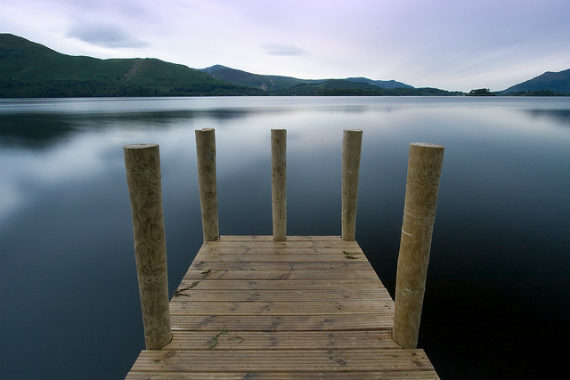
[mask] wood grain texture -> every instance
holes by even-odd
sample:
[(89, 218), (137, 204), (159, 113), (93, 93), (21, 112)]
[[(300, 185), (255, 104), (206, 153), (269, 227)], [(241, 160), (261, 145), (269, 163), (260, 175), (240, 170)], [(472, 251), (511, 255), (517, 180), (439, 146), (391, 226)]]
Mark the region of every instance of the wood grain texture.
[(444, 146), (419, 143), (410, 145), (403, 221), (397, 271), (395, 298), (396, 304), (394, 334), (395, 341), (406, 348), (413, 348), (417, 346), (423, 301), (437, 201), (440, 178), (443, 162)]
[(144, 329), (145, 341), (147, 349), (160, 349), (169, 342), (171, 338), (168, 293), (166, 249), (161, 192), (161, 181), (159, 147), (155, 144), (125, 145), (124, 153), (132, 216), (135, 256)]
[(177, 297), (179, 300), (170, 304), (170, 311), (172, 315), (255, 315), (259, 316), (268, 315), (274, 316), (293, 315), (314, 315), (329, 316), (345, 314), (353, 315), (356, 314), (367, 314), (392, 316), (394, 312), (393, 300), (389, 299), (359, 300), (340, 300), (333, 302), (329, 300), (307, 301), (292, 300), (282, 301), (226, 301), (222, 302), (218, 301), (191, 300), (183, 301), (184, 297)]
[(363, 372), (359, 371), (343, 372), (326, 372), (322, 371), (308, 372), (245, 372), (177, 372), (130, 372), (126, 379), (139, 380), (160, 380), (164, 379), (181, 380), (264, 380), (268, 379), (279, 380), (383, 380), (435, 380), (440, 379), (434, 370), (424, 370), (422, 371), (375, 371)]
[[(277, 331), (270, 332), (262, 331), (242, 331), (238, 333), (229, 332), (218, 337), (218, 343), (215, 350), (270, 350), (293, 349), (301, 350), (306, 349), (351, 349), (374, 348), (379, 349), (400, 348), (391, 338), (391, 333), (387, 331)], [(186, 349), (207, 350), (212, 343), (213, 332), (205, 331), (175, 331), (171, 342), (165, 349)]]
[(287, 201), (286, 182), (286, 159), (287, 131), (284, 129), (271, 129), (271, 145), (272, 167), (272, 210), (273, 232), (273, 240), (278, 241), (282, 241), (286, 240), (287, 221)]
[(371, 266), (368, 261), (346, 260), (342, 261), (318, 262), (313, 261), (309, 262), (302, 261), (298, 262), (267, 262), (235, 261), (230, 263), (219, 261), (194, 261), (189, 269), (206, 270), (222, 270), (231, 266), (231, 268), (240, 271), (268, 271), (275, 270), (308, 271), (339, 270), (347, 269), (348, 270), (372, 270)]
[(365, 279), (349, 280), (340, 280), (336, 279), (328, 280), (294, 280), (290, 279), (286, 280), (249, 280), (245, 281), (241, 280), (225, 280), (207, 279), (199, 281), (184, 278), (181, 282), (178, 289), (191, 288), (210, 290), (237, 290), (241, 289), (246, 290), (309, 290), (340, 289), (376, 289), (384, 287), (379, 279), (363, 280)]
[(254, 248), (259, 249), (263, 248), (280, 249), (280, 248), (287, 249), (318, 248), (331, 248), (344, 250), (351, 249), (360, 250), (359, 246), (355, 241), (319, 240), (309, 240), (305, 241), (299, 240), (276, 241), (254, 240), (236, 242), (223, 240), (212, 242), (208, 241), (204, 242), (203, 247), (206, 248), (212, 247), (216, 250), (222, 248), (241, 249)]
[(206, 128), (201, 130), (195, 130), (199, 187), (200, 200), (202, 217), (203, 237), (204, 241), (216, 241), (219, 237), (218, 206), (217, 191), (216, 168), (216, 157), (215, 130), (211, 128)]
[(281, 262), (285, 263), (316, 262), (346, 262), (349, 260), (357, 262), (367, 262), (366, 256), (357, 252), (352, 251), (348, 254), (340, 250), (323, 251), (327, 249), (313, 249), (308, 252), (305, 250), (270, 251), (266, 250), (255, 250), (251, 249), (242, 251), (227, 251), (212, 253), (207, 255), (201, 252), (197, 254), (195, 260), (202, 262), (222, 262), (226, 263), (226, 267), (232, 263), (241, 262), (248, 262), (257, 263), (268, 262), (277, 263)]
[(195, 281), (204, 279), (233, 280), (342, 280), (352, 280), (356, 279), (369, 280), (376, 280), (377, 276), (374, 272), (368, 269), (364, 270), (348, 269), (312, 271), (301, 271), (293, 269), (284, 270), (230, 270), (232, 269), (216, 270), (209, 269), (203, 270), (194, 270), (192, 269), (188, 271), (185, 278)]
[(392, 338), (394, 303), (356, 242), (343, 240), (339, 237), (288, 237), (286, 241), (273, 241), (273, 236), (229, 237), (222, 236), (218, 241), (206, 241), (170, 301), (173, 339), (160, 356), (143, 350), (126, 378), (139, 379), (376, 379), (439, 379), (423, 350), (403, 350)]
[[(274, 238), (270, 235), (224, 235), (219, 238), (220, 242), (239, 241), (256, 242), (263, 241), (270, 241)], [(324, 241), (322, 240), (337, 242), (342, 238), (339, 236), (330, 235), (310, 236), (296, 236), (288, 236), (287, 239), (288, 242), (295, 241)]]
[(172, 331), (191, 331), (195, 330), (214, 331), (224, 330), (237, 331), (316, 331), (360, 330), (364, 331), (373, 330), (390, 330), (393, 326), (393, 315), (364, 314), (324, 316), (304, 314), (305, 315), (282, 315), (278, 316), (268, 315), (229, 315), (209, 315), (205, 316), (185, 315), (171, 315)]
[(207, 351), (199, 350), (177, 350), (143, 351), (133, 367), (134, 371), (154, 370), (158, 367), (166, 371), (176, 372), (181, 371), (210, 371), (214, 372), (249, 371), (273, 371), (277, 372), (292, 371), (298, 372), (307, 371), (374, 371), (383, 370), (394, 371), (417, 370), (432, 370), (433, 368), (423, 350), (395, 349), (359, 349), (343, 350), (337, 349), (325, 350), (304, 349), (301, 356), (298, 350), (211, 350)]
[(368, 289), (364, 290), (356, 289), (338, 289), (316, 290), (204, 290), (195, 288), (180, 291), (172, 298), (172, 302), (205, 301), (232, 302), (230, 301), (243, 302), (251, 302), (255, 301), (262, 302), (284, 301), (311, 302), (322, 300), (326, 301), (369, 300), (387, 300), (391, 299), (389, 293), (384, 289)]
[(342, 162), (342, 237), (344, 240), (351, 241), (355, 240), (356, 221), (358, 194), (358, 185), (362, 138), (363, 130), (343, 130), (343, 137)]

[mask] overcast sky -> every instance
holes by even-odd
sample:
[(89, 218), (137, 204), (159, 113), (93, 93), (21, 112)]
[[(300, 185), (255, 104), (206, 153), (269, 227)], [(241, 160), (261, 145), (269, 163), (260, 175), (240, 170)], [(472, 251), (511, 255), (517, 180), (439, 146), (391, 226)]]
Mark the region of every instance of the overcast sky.
[(70, 55), (88, 55), (100, 58), (153, 57), (197, 68), (220, 64), (256, 73), (286, 75), (304, 78), (341, 78), (351, 76), (364, 76), (374, 79), (394, 79), (419, 87), (426, 86), (465, 91), (483, 87), (498, 91), (547, 71), (558, 71), (570, 68), (570, 0), (255, 0), (0, 0), (0, 32), (16, 34)]

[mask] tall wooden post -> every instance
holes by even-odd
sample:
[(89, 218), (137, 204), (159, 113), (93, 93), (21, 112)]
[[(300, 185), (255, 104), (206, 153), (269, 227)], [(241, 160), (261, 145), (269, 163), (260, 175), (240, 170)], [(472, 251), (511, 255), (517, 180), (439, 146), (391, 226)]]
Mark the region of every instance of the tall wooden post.
[(271, 129), (272, 173), (272, 209), (273, 231), (273, 241), (282, 241), (286, 240), (287, 217), (286, 198), (286, 143), (287, 131), (284, 129)]
[(216, 163), (215, 130), (211, 128), (207, 128), (200, 130), (195, 130), (199, 187), (200, 200), (202, 217), (203, 235), (204, 241), (214, 241), (219, 239), (218, 209), (217, 200)]
[(159, 146), (155, 144), (140, 144), (124, 146), (125, 163), (131, 206), (134, 237), (134, 245), (146, 347), (148, 349), (160, 349), (170, 342), (172, 338), (169, 308), (167, 270), (166, 248), (161, 193), (161, 180), (159, 150)]
[(416, 348), (418, 339), (422, 308), (435, 215), (439, 184), (443, 161), (444, 150), (443, 146), (420, 143), (410, 144), (403, 223), (397, 270), (395, 298), (395, 316), (393, 332), (393, 340), (404, 348)]
[(342, 168), (342, 239), (349, 241), (355, 241), (356, 220), (358, 193), (358, 185), (360, 161), (361, 154), (362, 130), (343, 130), (343, 137)]

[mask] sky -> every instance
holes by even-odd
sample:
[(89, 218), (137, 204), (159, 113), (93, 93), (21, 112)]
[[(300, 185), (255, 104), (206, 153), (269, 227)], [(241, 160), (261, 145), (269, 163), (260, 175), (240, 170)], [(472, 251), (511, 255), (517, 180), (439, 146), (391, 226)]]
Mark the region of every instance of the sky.
[(255, 73), (293, 76), (306, 79), (339, 78), (359, 76), (382, 80), (394, 79), (418, 87), (435, 87), (450, 90), (468, 91), (475, 88), (489, 88), (495, 92), (549, 71), (560, 71), (570, 68), (570, 0), (254, 0), (0, 0), (0, 32), (18, 35), (66, 54), (110, 58), (153, 57), (199, 69), (219, 64)]

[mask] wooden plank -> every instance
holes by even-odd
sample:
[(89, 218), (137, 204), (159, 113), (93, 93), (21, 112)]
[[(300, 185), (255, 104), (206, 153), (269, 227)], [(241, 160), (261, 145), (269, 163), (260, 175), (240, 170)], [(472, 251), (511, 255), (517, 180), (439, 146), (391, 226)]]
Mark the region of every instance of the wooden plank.
[(260, 380), (264, 379), (283, 380), (324, 380), (404, 380), (435, 380), (440, 379), (434, 370), (423, 370), (419, 371), (377, 371), (363, 372), (359, 371), (343, 372), (254, 372), (218, 372), (214, 373), (210, 372), (130, 372), (126, 379), (135, 380), (146, 380), (150, 379), (157, 380), (165, 379), (180, 380)]
[[(387, 331), (311, 331), (297, 332), (293, 331), (281, 332), (259, 332), (243, 331), (239, 332), (230, 331), (217, 337), (217, 342), (214, 348), (218, 350), (237, 350), (252, 349), (261, 350), (294, 349), (351, 349), (366, 348), (389, 349), (400, 348), (391, 338), (391, 333)], [(173, 340), (163, 349), (211, 349), (214, 339), (218, 332), (206, 331), (176, 331), (173, 335)]]
[[(256, 242), (262, 241), (269, 242), (273, 241), (272, 235), (221, 235), (219, 241), (220, 242), (240, 242), (244, 241), (251, 242), (251, 241)], [(326, 241), (341, 242), (342, 240), (340, 236), (335, 236), (333, 235), (329, 236), (323, 235), (325, 236), (287, 236), (286, 242), (303, 241)]]
[(198, 281), (184, 278), (178, 288), (179, 290), (186, 288), (218, 290), (236, 290), (240, 289), (259, 290), (270, 290), (274, 289), (279, 290), (300, 290), (349, 289), (373, 289), (384, 288), (383, 284), (377, 279), (369, 280), (346, 280), (342, 281), (328, 280), (238, 280), (222, 280), (206, 279)]
[(358, 254), (351, 251), (345, 254), (341, 251), (337, 251), (333, 253), (308, 253), (304, 251), (300, 253), (283, 253), (279, 252), (275, 253), (267, 253), (265, 250), (258, 253), (254, 252), (240, 253), (217, 253), (219, 252), (209, 253), (199, 252), (195, 258), (195, 261), (220, 262), (230, 263), (235, 262), (272, 262), (276, 263), (287, 262), (332, 262), (336, 261), (343, 262), (368, 262), (366, 257), (362, 254)]
[(199, 251), (201, 253), (236, 254), (252, 253), (263, 254), (261, 253), (270, 254), (284, 254), (288, 253), (293, 254), (306, 254), (310, 255), (315, 254), (342, 254), (343, 251), (351, 252), (356, 252), (359, 254), (364, 254), (362, 249), (337, 247), (318, 247), (314, 248), (304, 247), (284, 246), (276, 247), (241, 247), (237, 246), (229, 247), (219, 247), (215, 245), (207, 245), (201, 247)]
[(171, 322), (173, 331), (193, 330), (212, 331), (226, 330), (245, 331), (308, 331), (355, 330), (390, 330), (393, 326), (393, 315), (363, 314), (351, 314), (349, 315), (321, 316), (301, 315), (269, 316), (235, 316), (215, 315), (203, 316), (183, 315), (172, 315)]
[(301, 271), (321, 271), (350, 269), (353, 270), (372, 270), (371, 266), (366, 260), (365, 262), (352, 260), (325, 262), (316, 261), (310, 262), (246, 262), (232, 261), (231, 263), (215, 261), (202, 261), (196, 260), (191, 264), (190, 269), (195, 270), (204, 270), (208, 269), (215, 270), (221, 270), (226, 269), (242, 271), (250, 270), (251, 271), (280, 271), (284, 270)]
[(207, 241), (203, 243), (203, 247), (234, 248), (276, 248), (280, 247), (297, 248), (329, 248), (352, 249), (361, 249), (355, 241), (346, 241), (342, 240), (336, 241), (323, 240), (303, 241), (243, 241), (239, 242), (231, 241), (224, 241), (219, 240), (215, 241)]
[(288, 279), (297, 280), (350, 280), (361, 279), (376, 280), (377, 276), (375, 272), (370, 270), (353, 270), (347, 269), (343, 270), (309, 271), (277, 270), (260, 271), (242, 270), (194, 270), (190, 269), (184, 277), (189, 280), (216, 279), (241, 280), (284, 280)]
[(207, 242), (203, 245), (170, 302), (173, 339), (162, 351), (142, 351), (127, 379), (358, 379), (432, 380), (439, 379), (423, 350), (404, 350), (392, 340), (394, 303), (356, 242), (344, 242), (340, 237), (288, 237), (287, 242), (273, 242), (272, 236), (222, 236), (219, 241)]
[(254, 302), (292, 301), (299, 302), (359, 300), (392, 300), (386, 289), (353, 289), (347, 290), (341, 289), (319, 290), (198, 290), (192, 289), (184, 290), (178, 293), (171, 299), (171, 304), (180, 301), (186, 302), (191, 301), (246, 302)]
[(333, 302), (329, 301), (299, 302), (294, 300), (286, 302), (263, 301), (249, 302), (211, 302), (207, 301), (199, 302), (172, 302), (170, 305), (170, 311), (171, 315), (277, 315), (327, 315), (350, 314), (365, 314), (392, 315), (394, 312), (394, 304), (392, 300), (383, 300), (375, 299), (373, 300), (346, 300)]
[(423, 350), (409, 349), (362, 349), (344, 350), (323, 350), (154, 350), (143, 350), (131, 370), (136, 371), (154, 371), (158, 369), (165, 372), (194, 371), (199, 372), (254, 371), (258, 372), (267, 371), (281, 372), (290, 371), (298, 372), (309, 371), (389, 371), (434, 370)]

